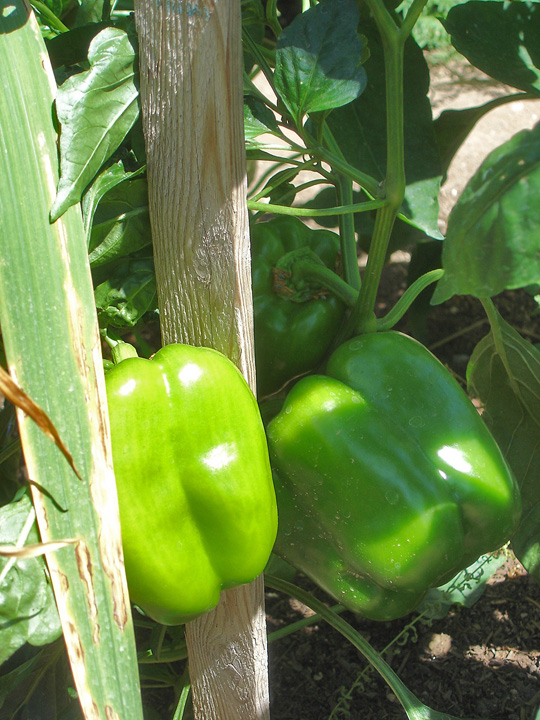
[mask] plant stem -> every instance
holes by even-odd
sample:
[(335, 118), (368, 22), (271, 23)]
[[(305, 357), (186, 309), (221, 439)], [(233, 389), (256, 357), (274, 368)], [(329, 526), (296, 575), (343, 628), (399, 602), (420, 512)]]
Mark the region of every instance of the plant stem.
[(186, 663), (183, 673), (175, 688), (178, 693), (179, 690), (179, 700), (172, 720), (180, 720), (184, 717), (184, 712), (191, 688), (188, 663)]
[[(341, 251), (341, 259), (343, 267), (343, 273), (345, 281), (355, 290), (360, 290), (361, 285), (355, 236), (354, 217), (354, 213), (344, 215), (340, 215), (339, 220)], [(340, 206), (353, 206), (353, 196), (352, 181), (347, 178), (339, 177), (336, 186), (338, 202)]]
[(376, 209), (381, 207), (386, 204), (384, 200), (376, 200), (345, 206), (317, 209), (313, 209), (302, 207), (294, 207), (270, 204), (249, 200), (246, 203), (249, 210), (301, 217), (323, 217), (333, 215), (343, 215), (349, 213), (364, 212)]
[(385, 331), (391, 329), (404, 315), (421, 292), (432, 283), (437, 281), (443, 276), (444, 272), (442, 269), (436, 269), (426, 273), (415, 280), (406, 290), (386, 316), (377, 321), (377, 331)]
[(373, 198), (381, 198), (381, 188), (380, 184), (376, 179), (354, 167), (331, 151), (321, 146), (309, 147), (309, 152), (315, 157), (322, 161), (327, 162), (338, 173), (356, 182)]
[(410, 35), (428, 0), (413, 0), (413, 1), (404, 19), (399, 31), (402, 38), (404, 40)]
[(342, 618), (334, 613), (325, 605), (310, 594), (290, 583), (273, 576), (265, 575), (265, 583), (273, 589), (283, 592), (301, 602), (318, 614), (356, 647), (383, 678), (390, 687), (403, 706), (409, 717), (414, 717), (410, 710), (423, 706), (414, 695), (402, 682), (396, 674), (364, 637)]
[(330, 291), (337, 297), (350, 307), (355, 305), (358, 295), (358, 291), (352, 288), (348, 283), (327, 267), (322, 264), (316, 263), (308, 259), (306, 260), (299, 260), (293, 264), (292, 277), (293, 283), (300, 279), (314, 281)]
[[(297, 621), (275, 631), (269, 633), (267, 638), (269, 643), (283, 638), (303, 628), (319, 622), (322, 618), (317, 612), (314, 615)], [(332, 612), (339, 614), (345, 610), (344, 606), (340, 605), (335, 605), (331, 607)]]
[(265, 76), (271, 88), (274, 89), (273, 72), (270, 66), (266, 60), (258, 45), (253, 39), (247, 30), (244, 29), (242, 33), (242, 38), (243, 42), (247, 47), (249, 51), (254, 57), (259, 67)]
[(383, 268), (385, 263), (389, 239), (396, 215), (395, 209), (387, 204), (378, 211), (376, 216), (373, 235), (362, 285), (356, 305), (348, 323), (350, 332), (364, 332), (374, 330), (374, 311), (377, 293)]
[(32, 7), (41, 15), (51, 29), (58, 31), (60, 33), (68, 32), (69, 28), (52, 12), (46, 4), (37, 0), (31, 2)]
[(519, 399), (522, 400), (522, 395), (511, 368), (508, 358), (500, 321), (501, 318), (491, 298), (487, 297), (480, 298), (480, 301), (483, 306), (489, 321), (495, 347), (497, 352), (500, 357), (508, 377), (508, 380), (514, 392)]
[(405, 188), (403, 112), (403, 59), (405, 38), (400, 35), (399, 28), (381, 0), (368, 0), (368, 4), (374, 16), (380, 32), (384, 51), (386, 87), (387, 167), (384, 187), (387, 204), (378, 210), (363, 282), (357, 306), (351, 318), (349, 327), (364, 332), (374, 329), (374, 310), (377, 292), (388, 249), (388, 245), (395, 220), (404, 198)]
[(278, 38), (282, 30), (277, 17), (277, 0), (269, 0), (266, 6), (266, 20), (268, 25), (272, 30), (276, 38)]

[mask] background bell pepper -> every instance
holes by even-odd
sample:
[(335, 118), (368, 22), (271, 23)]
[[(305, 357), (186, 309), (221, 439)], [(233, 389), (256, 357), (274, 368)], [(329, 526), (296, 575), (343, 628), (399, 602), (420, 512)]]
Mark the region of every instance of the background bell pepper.
[(126, 572), (131, 599), (156, 621), (171, 625), (183, 623), (209, 610), (217, 604), (221, 590), (249, 582), (262, 572), (269, 557), (276, 534), (277, 514), (265, 436), (256, 401), (241, 373), (226, 357), (211, 349), (169, 344), (151, 359), (129, 358), (116, 365), (106, 376), (113, 458), (118, 494)]
[(344, 311), (343, 303), (330, 294), (320, 290), (309, 297), (301, 299), (274, 291), (275, 267), (282, 257), (292, 251), (307, 247), (314, 252), (327, 267), (334, 270), (339, 250), (339, 236), (327, 230), (313, 230), (295, 217), (281, 216), (270, 221), (256, 223), (251, 226), (252, 274), (255, 338), (255, 352), (257, 372), (257, 391), (259, 398), (278, 391), (290, 379), (317, 367), (324, 358), (339, 327)]
[(470, 400), (440, 362), (423, 345), (400, 333), (371, 333), (348, 341), (333, 353), (328, 363), (326, 376), (314, 375), (300, 380), (291, 390), (280, 413), (270, 423), (267, 430), (279, 510), (280, 523), (274, 551), (306, 574), (345, 606), (373, 620), (395, 619), (413, 610), (429, 588), (443, 584), (482, 554), (500, 547), (511, 535), (519, 519), (520, 501), (517, 485), (499, 449)]

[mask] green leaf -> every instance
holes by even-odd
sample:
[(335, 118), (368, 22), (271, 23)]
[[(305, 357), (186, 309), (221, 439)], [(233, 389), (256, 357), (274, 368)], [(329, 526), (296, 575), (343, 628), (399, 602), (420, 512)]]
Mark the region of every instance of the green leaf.
[(107, 20), (110, 10), (110, 0), (80, 0), (77, 12), (75, 26), (83, 26), (89, 23), (94, 23), (99, 22), (102, 20)]
[(121, 183), (134, 177), (140, 173), (143, 169), (133, 172), (127, 172), (122, 161), (108, 167), (97, 177), (83, 197), (82, 204), (83, 219), (85, 231), (88, 239), (89, 247), (94, 214), (98, 205), (105, 194)]
[(134, 37), (117, 28), (109, 27), (98, 34), (90, 43), (88, 59), (91, 69), (68, 78), (57, 91), (56, 108), (61, 128), (60, 144), (61, 174), (57, 195), (51, 213), (52, 220), (56, 220), (72, 205), (80, 201), (82, 194), (104, 163), (123, 141), (139, 114), (136, 63), (136, 49)]
[[(4, 662), (20, 647), (26, 642), (35, 645), (44, 645), (57, 639), (62, 632), (52, 589), (48, 581), (43, 557), (14, 560), (0, 556), (0, 596), (3, 600), (0, 604), (0, 665)], [(38, 543), (40, 539), (35, 523), (35, 516), (32, 504), (26, 495), (20, 500), (0, 508), (0, 545), (18, 545), (22, 539), (25, 544)]]
[(249, 145), (252, 140), (264, 133), (272, 133), (278, 131), (278, 126), (274, 115), (268, 107), (261, 101), (253, 97), (248, 96), (244, 100), (244, 126), (246, 143)]
[(46, 40), (46, 45), (51, 63), (54, 69), (64, 66), (72, 66), (87, 60), (89, 46), (94, 37), (107, 26), (98, 22), (83, 26), (74, 28), (67, 32), (62, 33), (52, 38)]
[(141, 258), (119, 263), (110, 270), (108, 278), (95, 288), (95, 299), (100, 325), (122, 328), (135, 326), (145, 313), (154, 310), (157, 305), (157, 292), (152, 258)]
[(127, 181), (116, 185), (102, 198), (95, 213), (91, 234), (89, 260), (92, 268), (97, 267), (140, 250), (151, 243), (151, 230), (148, 206), (148, 189), (146, 179), (139, 178), (131, 181)]
[(452, 606), (457, 604), (466, 607), (471, 607), (482, 595), (489, 579), (505, 561), (505, 555), (503, 553), (496, 555), (483, 555), (473, 564), (459, 573), (451, 580), (443, 586), (429, 590), (417, 611), (426, 617), (433, 619), (441, 619), (445, 617)]
[(519, 528), (512, 541), (514, 551), (527, 570), (540, 582), (540, 352), (527, 342), (500, 317), (496, 335), (492, 332), (479, 343), (472, 354), (467, 370), (467, 381), (470, 391), (482, 400), (485, 407), (483, 418), (499, 445), (521, 488), (523, 514)]
[(478, 297), (494, 296), (506, 289), (518, 288), (537, 282), (540, 278), (540, 123), (534, 129), (521, 131), (489, 155), (470, 181), (450, 214), (447, 233), (443, 246), (443, 266), (445, 273), (434, 292), (433, 305), (443, 302), (456, 294), (468, 294)]
[[(438, 218), (439, 212), (438, 197), (442, 172), (437, 144), (434, 136), (431, 107), (427, 94), (429, 89), (429, 70), (421, 50), (413, 40), (409, 39), (405, 45), (404, 60), (404, 120), (405, 166), (407, 182), (404, 202), (400, 211), (401, 217), (433, 238), (442, 238), (438, 229)], [(375, 23), (366, 21), (361, 30), (368, 40), (370, 56), (365, 65), (368, 81), (365, 91), (357, 100), (342, 108), (332, 111), (326, 122), (334, 134), (342, 153), (350, 164), (382, 182), (386, 172), (386, 112), (385, 79), (383, 48)]]
[[(105, 390), (101, 364), (98, 327), (80, 205), (69, 208), (59, 222), (50, 223), (50, 209), (56, 193), (58, 178), (58, 140), (53, 117), (54, 89), (51, 84), (52, 70), (36, 19), (23, 0), (12, 0), (0, 17), (0, 67), (5, 69), (0, 87), (0, 322), (7, 361), (18, 384), (47, 414), (73, 459), (79, 478), (53, 441), (28, 417), (20, 418), (19, 432), (43, 541), (77, 539), (77, 543), (47, 554), (46, 558), (66, 639), (62, 646), (69, 652), (78, 699), (88, 717), (142, 719), (142, 712), (134, 635), (121, 556), (120, 534), (111, 458), (107, 454), (105, 418)], [(32, 642), (42, 642), (50, 629), (49, 620), (34, 628), (40, 617), (31, 606), (19, 615), (27, 618)], [(9, 606), (0, 603), (5, 613)]]
[(275, 87), (283, 103), (299, 125), (306, 113), (329, 110), (345, 105), (359, 96), (366, 86), (366, 75), (362, 66), (364, 49), (362, 39), (357, 33), (358, 11), (354, 0), (322, 0), (319, 4), (300, 14), (281, 34), (278, 40), (276, 54)]
[(505, 95), (494, 99), (480, 106), (455, 110), (451, 109), (443, 111), (434, 122), (434, 127), (436, 138), (440, 153), (443, 171), (445, 179), (449, 167), (456, 153), (479, 120), (490, 111), (515, 99), (515, 95)]
[(531, 93), (540, 94), (540, 45), (538, 41), (540, 34), (540, 5), (536, 2), (485, 2), (481, 0), (475, 0), (452, 8), (443, 24), (449, 34), (454, 47), (470, 61), (473, 65), (500, 82)]

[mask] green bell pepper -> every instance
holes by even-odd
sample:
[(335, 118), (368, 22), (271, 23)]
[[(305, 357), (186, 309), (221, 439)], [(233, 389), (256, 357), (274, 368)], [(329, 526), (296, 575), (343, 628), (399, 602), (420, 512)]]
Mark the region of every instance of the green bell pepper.
[(270, 221), (252, 224), (251, 231), (253, 302), (254, 304), (255, 353), (257, 372), (257, 388), (259, 397), (264, 397), (279, 390), (283, 385), (294, 377), (317, 367), (325, 357), (341, 321), (344, 311), (342, 302), (320, 288), (306, 287), (303, 293), (294, 293), (286, 284), (286, 271), (277, 271), (276, 267), (286, 254), (308, 248), (329, 268), (334, 269), (340, 247), (338, 234), (325, 230), (313, 230), (295, 217), (281, 216)]
[(300, 380), (289, 394), (281, 411), (267, 428), (280, 520), (275, 552), (310, 577), (337, 600), (354, 611), (374, 620), (390, 620), (407, 614), (417, 606), (428, 589), (445, 583), (485, 552), (495, 550), (511, 537), (520, 516), (520, 498), (517, 484), (500, 451), (472, 403), (441, 363), (422, 344), (397, 332), (367, 334), (349, 341), (332, 353), (325, 376), (315, 375)]
[(221, 590), (249, 582), (262, 572), (269, 557), (276, 536), (277, 515), (265, 434), (255, 398), (240, 372), (226, 357), (211, 349), (174, 344), (161, 349), (152, 360), (130, 358), (123, 360), (106, 374), (106, 380), (114, 467), (117, 485), (127, 580), (132, 601), (158, 622), (169, 625), (185, 623), (217, 605)]

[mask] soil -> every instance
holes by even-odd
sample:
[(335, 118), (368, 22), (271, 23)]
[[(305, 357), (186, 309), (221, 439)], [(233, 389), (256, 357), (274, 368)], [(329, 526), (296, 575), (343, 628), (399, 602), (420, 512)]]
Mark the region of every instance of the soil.
[[(489, 580), (484, 593), (470, 608), (454, 604), (445, 618), (432, 621), (414, 614), (395, 622), (374, 623), (349, 613), (342, 615), (382, 653), (410, 690), (426, 705), (455, 717), (500, 720), (535, 720), (540, 707), (540, 587), (529, 576), (508, 548), (504, 564)], [(348, 718), (355, 720), (398, 720), (407, 716), (387, 685), (364, 660), (358, 651), (323, 621), (269, 644), (271, 716), (280, 720), (329, 720)], [(486, 155), (520, 129), (532, 127), (540, 118), (540, 101), (518, 101), (494, 110), (481, 120), (454, 160), (441, 193), (441, 227), (444, 231), (451, 207)], [(471, 350), (489, 330), (481, 304), (472, 297), (457, 297), (430, 311), (425, 327), (426, 343), (463, 383)], [(444, 108), (473, 107), (509, 91), (504, 87), (464, 64), (450, 62), (433, 68), (431, 96), (436, 116)], [(534, 297), (521, 290), (505, 292), (495, 299), (501, 314), (526, 338), (540, 343), (540, 317)], [(408, 253), (396, 253), (386, 268), (377, 310), (383, 315), (407, 285)], [(308, 608), (275, 592), (267, 592), (267, 611), (269, 632), (313, 613)], [(325, 601), (330, 601), (303, 577), (294, 580)], [(405, 320), (400, 328), (409, 331)]]

